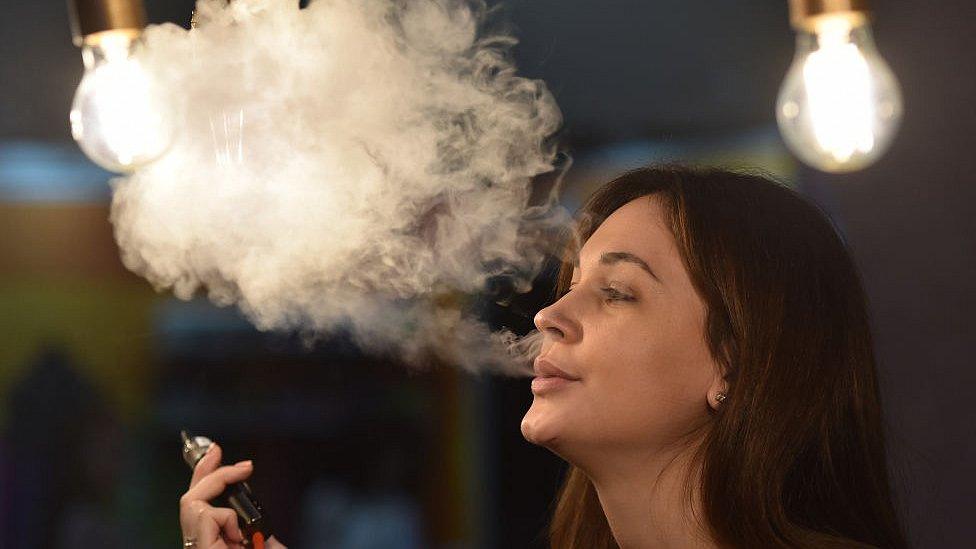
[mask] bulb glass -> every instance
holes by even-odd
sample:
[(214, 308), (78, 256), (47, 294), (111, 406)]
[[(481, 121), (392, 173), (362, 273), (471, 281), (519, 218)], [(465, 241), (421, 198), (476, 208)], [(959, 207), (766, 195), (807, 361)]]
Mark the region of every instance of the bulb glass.
[(821, 16), (809, 32), (802, 31), (798, 34), (796, 56), (781, 88), (777, 103), (777, 120), (786, 143), (804, 162), (824, 171), (841, 172), (857, 170), (870, 165), (884, 154), (897, 131), (902, 113), (902, 103), (899, 85), (887, 64), (878, 53), (865, 19), (839, 16)]
[(105, 32), (97, 42), (84, 45), (82, 53), (86, 71), (75, 95), (70, 115), (72, 135), (86, 155), (99, 165), (111, 171), (122, 172), (132, 171), (156, 159), (164, 153), (171, 141), (171, 121), (163, 107), (164, 103), (157, 96), (150, 76), (134, 54), (138, 43), (129, 34)]

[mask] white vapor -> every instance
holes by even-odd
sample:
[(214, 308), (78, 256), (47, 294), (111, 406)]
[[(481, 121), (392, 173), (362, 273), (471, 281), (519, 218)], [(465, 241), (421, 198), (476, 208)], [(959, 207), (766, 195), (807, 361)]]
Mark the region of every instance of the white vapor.
[(556, 152), (549, 138), (562, 123), (559, 109), (543, 83), (517, 76), (508, 51), (516, 41), (506, 33), (488, 33), (483, 27), (486, 9), (482, 3), (464, 0), (318, 0), (301, 10), (297, 0), (199, 0), (192, 30), (169, 24), (148, 27), (141, 59), (156, 77), (177, 122), (177, 140), (162, 159), (114, 183), (112, 219), (125, 266), (186, 300), (202, 289), (219, 305), (238, 305), (258, 328), (319, 334), (347, 328), (363, 346), (419, 365), (433, 357), (474, 370), (492, 366), (509, 371), (520, 368), (503, 352), (507, 345), (529, 358), (536, 340), (515, 341), (510, 334), (495, 333), (467, 312), (466, 305), (491, 277), (508, 276), (518, 291), (526, 291), (542, 263), (545, 245), (539, 237), (568, 218), (551, 199), (544, 206), (528, 207), (531, 177), (554, 169)]

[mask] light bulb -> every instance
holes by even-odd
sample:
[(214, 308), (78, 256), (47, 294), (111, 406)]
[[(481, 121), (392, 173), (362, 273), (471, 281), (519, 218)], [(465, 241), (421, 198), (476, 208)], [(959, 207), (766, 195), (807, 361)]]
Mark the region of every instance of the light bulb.
[(109, 170), (119, 172), (132, 171), (156, 159), (163, 154), (170, 144), (172, 136), (171, 120), (154, 88), (151, 77), (134, 54), (139, 41), (131, 32), (109, 32), (98, 33), (97, 39), (84, 42), (82, 54), (86, 71), (75, 95), (70, 115), (72, 135), (86, 155), (99, 165)]
[(877, 51), (864, 13), (840, 12), (817, 16), (811, 24), (798, 28), (796, 54), (780, 90), (777, 103), (777, 121), (786, 143), (799, 158), (813, 167), (830, 172), (846, 172), (861, 169), (873, 163), (884, 154), (896, 134), (902, 115), (902, 101), (899, 86), (892, 72)]

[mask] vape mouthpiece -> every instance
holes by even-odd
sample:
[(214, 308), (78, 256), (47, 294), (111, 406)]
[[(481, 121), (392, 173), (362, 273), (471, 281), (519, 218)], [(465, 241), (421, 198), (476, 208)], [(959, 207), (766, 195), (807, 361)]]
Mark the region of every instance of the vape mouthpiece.
[(191, 469), (195, 468), (196, 464), (204, 457), (212, 444), (212, 441), (206, 437), (200, 436), (192, 437), (187, 431), (183, 430), (181, 436), (183, 443), (182, 455), (184, 460)]

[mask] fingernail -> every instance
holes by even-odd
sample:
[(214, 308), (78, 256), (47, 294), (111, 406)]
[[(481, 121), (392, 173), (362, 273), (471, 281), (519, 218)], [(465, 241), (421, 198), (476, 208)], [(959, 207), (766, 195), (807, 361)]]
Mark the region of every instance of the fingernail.
[(246, 461), (241, 461), (235, 464), (235, 466), (242, 467), (252, 467), (253, 463), (252, 460), (244, 460)]

